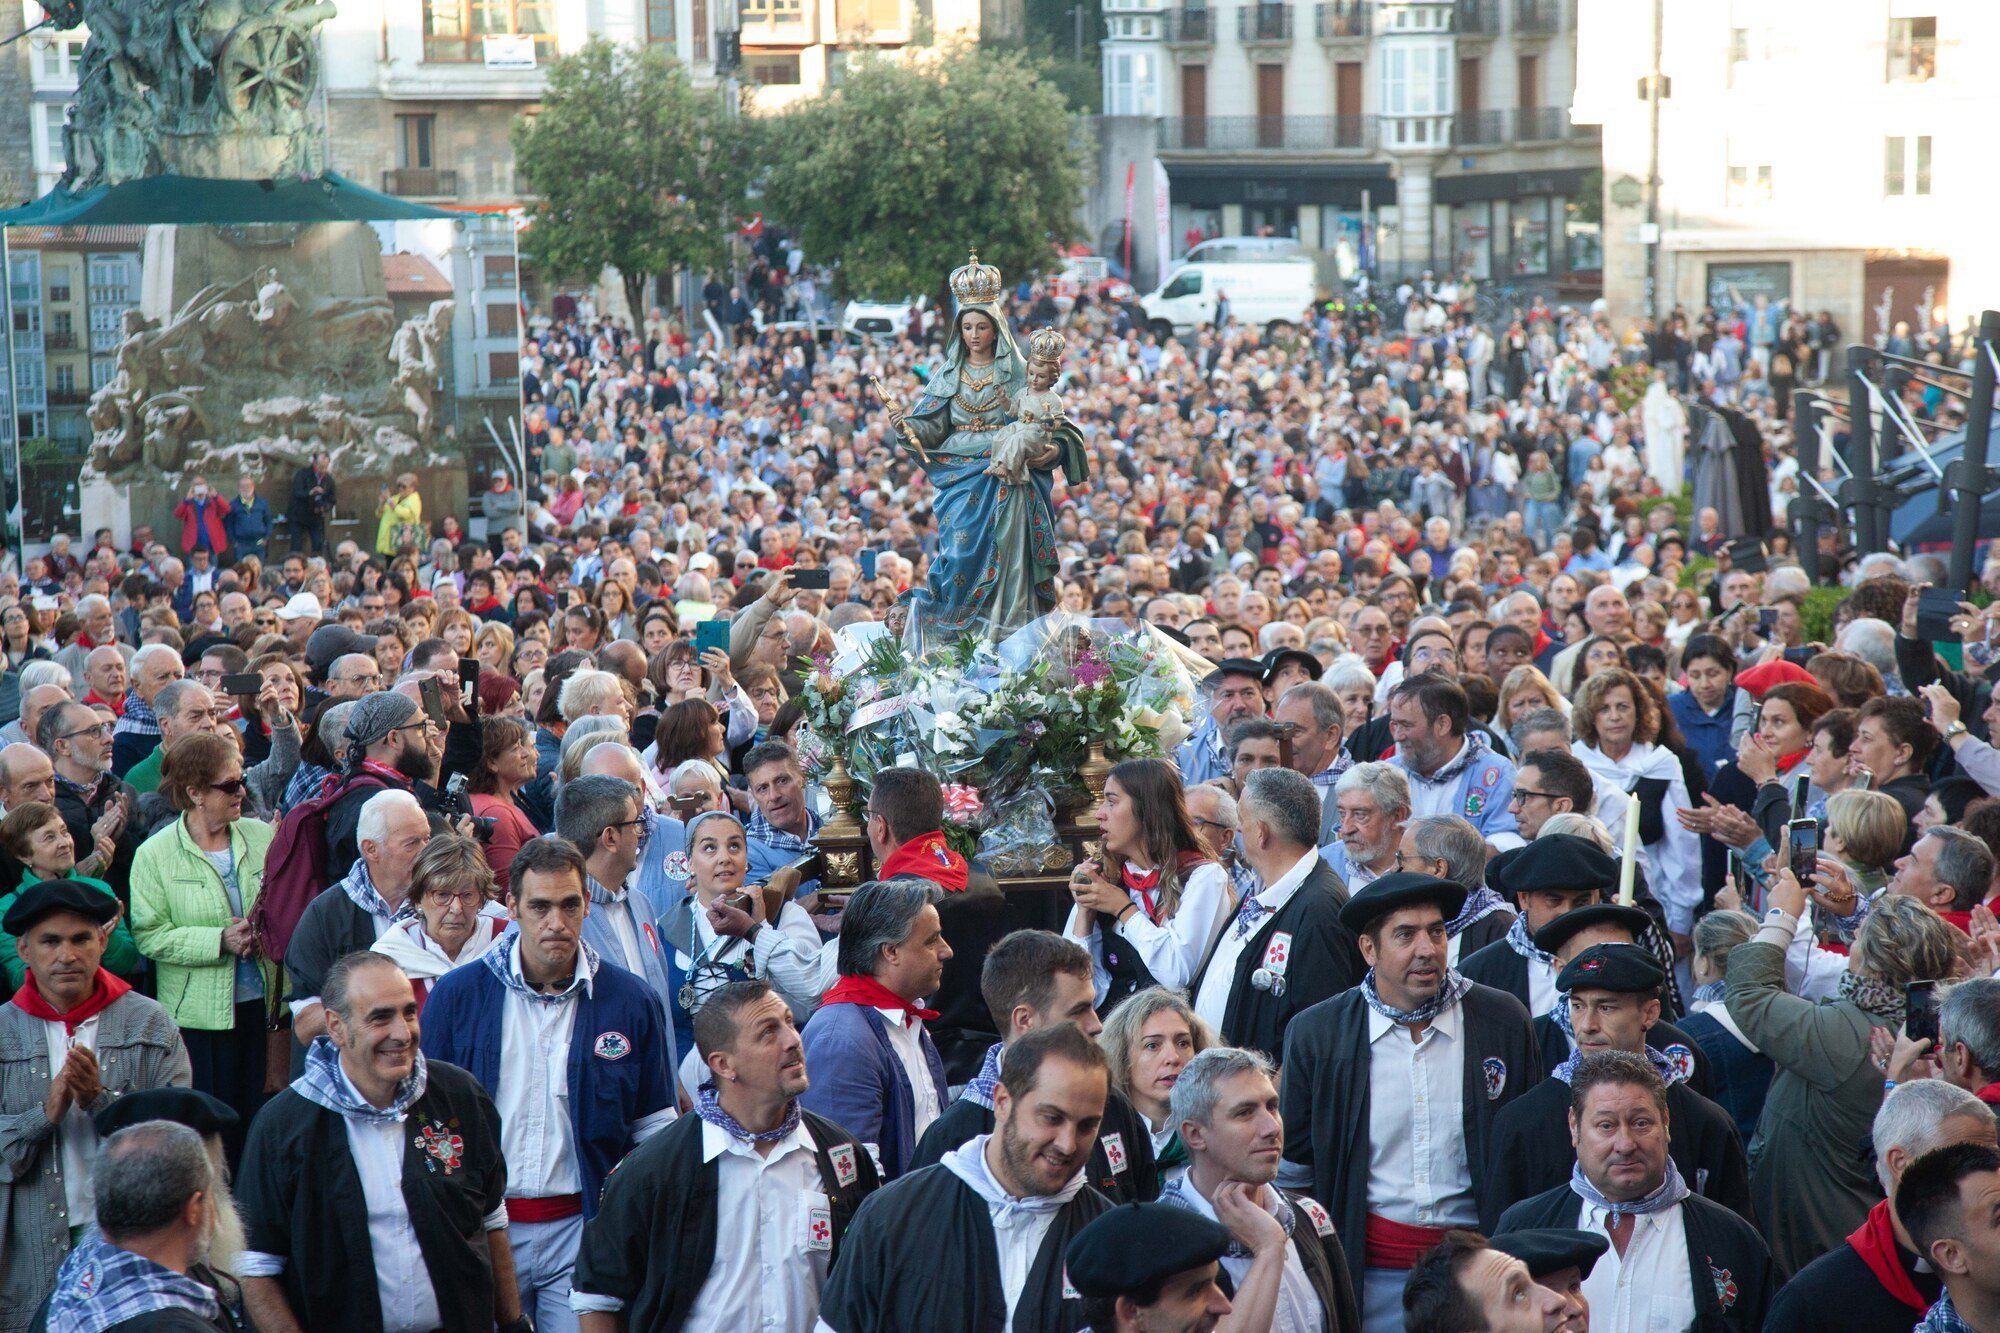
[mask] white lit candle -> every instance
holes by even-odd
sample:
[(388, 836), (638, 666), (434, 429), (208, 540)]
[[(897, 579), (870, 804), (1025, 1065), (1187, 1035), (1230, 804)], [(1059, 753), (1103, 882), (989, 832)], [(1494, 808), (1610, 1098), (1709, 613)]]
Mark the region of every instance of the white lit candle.
[(1640, 809), (1637, 792), (1628, 794), (1618, 901), (1622, 905), (1631, 906), (1634, 901), (1634, 888), (1639, 840)]

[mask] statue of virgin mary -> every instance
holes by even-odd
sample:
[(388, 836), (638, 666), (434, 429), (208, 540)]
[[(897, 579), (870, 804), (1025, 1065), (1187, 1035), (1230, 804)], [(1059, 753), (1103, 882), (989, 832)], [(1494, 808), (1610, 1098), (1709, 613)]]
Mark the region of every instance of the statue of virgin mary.
[(922, 398), (901, 418), (928, 456), (922, 464), (934, 489), (938, 541), (926, 584), (909, 595), (914, 618), (922, 634), (949, 637), (976, 631), (1000, 638), (1055, 608), (1058, 565), (1052, 504), (1053, 470), (1060, 466), (1069, 485), (1081, 484), (1086, 472), (1080, 431), (1067, 417), (1056, 424), (1050, 442), (1028, 455), (1029, 479), (1019, 483), (986, 474), (998, 431), (1015, 420), (1015, 401), (1027, 386), (1026, 363), (1001, 307), (1002, 279), (998, 268), (979, 263), (976, 253), (949, 277), (956, 308), (943, 360), (932, 368)]

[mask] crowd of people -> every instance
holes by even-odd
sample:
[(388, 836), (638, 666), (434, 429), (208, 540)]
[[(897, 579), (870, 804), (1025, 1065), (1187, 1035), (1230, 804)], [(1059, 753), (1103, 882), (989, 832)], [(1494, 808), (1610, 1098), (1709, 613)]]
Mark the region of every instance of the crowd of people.
[(1116, 764), (1095, 810), (1097, 848), (1054, 913), (953, 848), (937, 774), (884, 768), (862, 798), (870, 878), (834, 893), (813, 843), (833, 809), (813, 767), (804, 678), (859, 623), (901, 620), (938, 539), (923, 470), (888, 428), (874, 381), (911, 396), (932, 349), (916, 336), (858, 345), (735, 321), (720, 340), (654, 314), (634, 329), (568, 306), (524, 337), (529, 478), (495, 473), (474, 538), (455, 513), (428, 527), (416, 477), (385, 490), (366, 542), (327, 538), (335, 488), (322, 460), (295, 479), (282, 525), (245, 476), (234, 502), (191, 484), (178, 543), (59, 540), (0, 585), (0, 948), (13, 1001), (0, 1008), (0, 1333), (22, 1330), (1075, 1330), (1794, 1330), (2000, 1330), (2000, 1266), (1989, 1239), (2000, 1093), (2000, 779), (1990, 610), (1962, 605), (1949, 643), (1919, 633), (1918, 596), (1938, 561), (1827, 550), (1844, 588), (1819, 597), (1780, 533), (1748, 546), (1714, 508), (1676, 509), (1690, 464), (1668, 416), (1617, 398), (1621, 370), (1756, 423), (1773, 505), (1797, 489), (1774, 350), (1795, 330), (1759, 309), (1705, 311), (1620, 340), (1603, 312), (1530, 307), (1508, 328), (1481, 324), (1468, 289), (1422, 283), (1394, 293), (1393, 313), (1329, 304), (1285, 336), (1231, 325), (1162, 344), (1115, 307), (1016, 297), (1069, 330), (1063, 393), (1092, 474), (1055, 492), (1062, 609), (1158, 630), (1205, 665), (1186, 744)]

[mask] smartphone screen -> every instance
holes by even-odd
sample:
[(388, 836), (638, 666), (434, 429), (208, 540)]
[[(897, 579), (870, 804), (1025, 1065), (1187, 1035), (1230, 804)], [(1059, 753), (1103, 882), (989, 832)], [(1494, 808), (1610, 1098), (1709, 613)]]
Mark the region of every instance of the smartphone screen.
[(1820, 822), (1809, 817), (1788, 822), (1789, 864), (1794, 876), (1802, 886), (1811, 886), (1821, 842)]
[(481, 663), (475, 658), (459, 658), (459, 674), (463, 706), (470, 712), (475, 709)]
[(1926, 980), (1907, 983), (1906, 988), (1906, 1032), (1912, 1040), (1930, 1040), (1935, 1048), (1940, 1035), (1935, 996), (1935, 981)]
[(730, 628), (729, 620), (720, 618), (698, 622), (695, 627), (695, 647), (698, 655), (713, 649), (720, 649), (726, 652), (729, 648)]

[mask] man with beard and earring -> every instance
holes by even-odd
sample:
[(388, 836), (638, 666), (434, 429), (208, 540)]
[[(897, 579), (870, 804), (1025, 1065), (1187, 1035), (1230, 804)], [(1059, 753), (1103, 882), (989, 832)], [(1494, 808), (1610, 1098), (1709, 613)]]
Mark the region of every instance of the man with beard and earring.
[(1574, 1228), (1605, 1237), (1611, 1246), (1582, 1284), (1596, 1333), (1639, 1333), (1656, 1328), (1697, 1329), (1705, 1333), (1756, 1333), (1775, 1290), (1771, 1251), (1752, 1226), (1725, 1207), (1694, 1194), (1682, 1178), (1669, 1150), (1671, 1120), (1665, 1082), (1646, 1059), (1626, 1051), (1609, 1050), (1585, 1055), (1571, 1079), (1569, 1124), (1577, 1158), (1569, 1182), (1511, 1206), (1503, 1215), (1496, 1233), (1552, 1227)]
[(1030, 1031), (1008, 1044), (994, 1096), (995, 1132), (972, 1139), (933, 1166), (914, 1171), (880, 1190), (863, 1205), (844, 1241), (841, 1259), (827, 1286), (814, 1333), (903, 1333), (907, 1330), (1011, 1328), (1039, 1333), (1079, 1333), (1087, 1324), (1081, 1296), (1064, 1275), (1063, 1256), (1074, 1235), (1113, 1205), (1085, 1183), (1084, 1168), (1096, 1139), (1110, 1083), (1102, 1050), (1069, 1022)]
[(584, 856), (562, 837), (544, 836), (522, 845), (511, 866), (510, 932), (475, 963), (440, 977), (426, 1001), (425, 1055), (464, 1067), (498, 1104), (507, 1174), (505, 1203), (522, 1304), (539, 1333), (574, 1333), (578, 1325), (571, 1299), (573, 1273), (585, 1226), (598, 1210), (605, 1181), (620, 1161), (675, 1119), (673, 1037), (663, 1006), (644, 979), (601, 958), (582, 936), (591, 907)]
[(226, 1196), (220, 1169), (193, 1128), (156, 1119), (120, 1130), (105, 1141), (98, 1163), (94, 1193), (98, 1230), (65, 1260), (41, 1327), (60, 1330), (87, 1329), (110, 1333), (197, 1333), (202, 1330), (232, 1333), (240, 1326), (204, 1279)]
[(117, 901), (74, 880), (51, 880), (22, 891), (0, 920), (27, 966), (26, 981), (0, 1012), (0, 1148), (8, 1167), (0, 1186), (0, 1330), (18, 1331), (55, 1282), (57, 1269), (91, 1220), (92, 1162), (99, 1138), (91, 1117), (125, 1093), (191, 1082), (191, 1063), (176, 1027), (164, 1009), (100, 966), (109, 926), (118, 914)]
[(570, 1297), (584, 1333), (671, 1328), (690, 1333), (726, 1333), (749, 1328), (806, 1329), (817, 1316), (821, 1291), (857, 1208), (879, 1185), (871, 1160), (855, 1139), (835, 1124), (803, 1111), (797, 1099), (809, 1084), (802, 1043), (789, 1005), (763, 980), (730, 981), (712, 994), (694, 1018), (695, 1040), (708, 1074), (695, 1110), (632, 1152), (607, 1182), (601, 1210), (585, 1228)]
[[(993, 1101), (1006, 1044), (1027, 1032), (1056, 1023), (1070, 1023), (1095, 1041), (1103, 1028), (1094, 1005), (1094, 977), (1090, 954), (1074, 941), (1044, 930), (1019, 930), (1005, 936), (985, 955), (980, 982), (992, 1020), (1007, 1040), (989, 1047), (979, 1072), (923, 1136), (912, 1159), (912, 1169), (932, 1165), (971, 1138), (994, 1131)], [(1160, 1183), (1149, 1129), (1132, 1103), (1114, 1087), (1108, 1094), (1104, 1119), (1088, 1165), (1086, 1179), (1115, 1202), (1146, 1202), (1158, 1196)]]
[(1575, 1151), (1563, 1124), (1563, 1112), (1570, 1102), (1570, 1084), (1581, 1058), (1596, 1051), (1619, 1050), (1647, 1058), (1664, 1080), (1671, 1123), (1670, 1150), (1683, 1177), (1696, 1192), (1747, 1218), (1752, 1214), (1747, 1159), (1731, 1118), (1721, 1107), (1689, 1088), (1675, 1059), (1649, 1046), (1649, 1030), (1657, 1023), (1664, 972), (1646, 949), (1633, 943), (1604, 943), (1585, 948), (1572, 957), (1558, 978), (1570, 1011), (1576, 1048), (1552, 1073), (1509, 1106), (1496, 1120), (1488, 1165), (1490, 1187), (1481, 1217), (1489, 1231), (1507, 1206), (1563, 1183), (1575, 1163)]
[(389, 789), (370, 792), (356, 825), (360, 853), (343, 879), (319, 893), (302, 914), (284, 954), (294, 1038), (292, 1065), (294, 1076), (303, 1072), (307, 1046), (327, 1029), (327, 1019), (319, 998), (324, 977), (335, 962), (349, 953), (371, 949), (404, 909), (417, 860), (431, 836), (431, 827), (415, 796), (406, 791)]
[(1451, 1229), (1473, 1225), (1485, 1187), (1487, 1152), (1497, 1114), (1538, 1079), (1533, 1033), (1525, 1008), (1511, 996), (1474, 984), (1447, 966), (1448, 922), (1461, 910), (1466, 890), (1452, 881), (1397, 871), (1371, 883), (1344, 906), (1340, 919), (1357, 936), (1369, 971), (1359, 986), (1316, 1005), (1294, 1019), (1286, 1035), (1282, 1089), (1284, 1160), (1277, 1179), (1282, 1187), (1306, 1190), (1330, 1209), (1370, 1333), (1389, 1333), (1402, 1327), (1402, 1293), (1413, 1265)]
[(348, 1333), (360, 1329), (411, 1333), (528, 1333), (520, 1311), (504, 1196), (509, 1166), (502, 1158), (500, 1117), (493, 1102), (465, 1069), (423, 1057), (415, 992), (403, 971), (387, 956), (367, 950), (338, 959), (323, 981), (328, 1031), (313, 1042), (304, 1073), (264, 1105), (253, 1122), (238, 1183), (248, 1245), (239, 1263), (247, 1314), (260, 1333)]
[(1190, 1154), (1190, 1171), (1163, 1191), (1161, 1201), (1218, 1221), (1231, 1232), (1231, 1245), (1222, 1259), (1223, 1289), (1231, 1297), (1237, 1322), (1272, 1333), (1355, 1333), (1361, 1326), (1348, 1265), (1329, 1214), (1314, 1199), (1272, 1187), (1282, 1159), (1283, 1131), (1273, 1065), (1256, 1051), (1216, 1046), (1197, 1054), (1182, 1072), (1172, 1092), (1173, 1117)]

